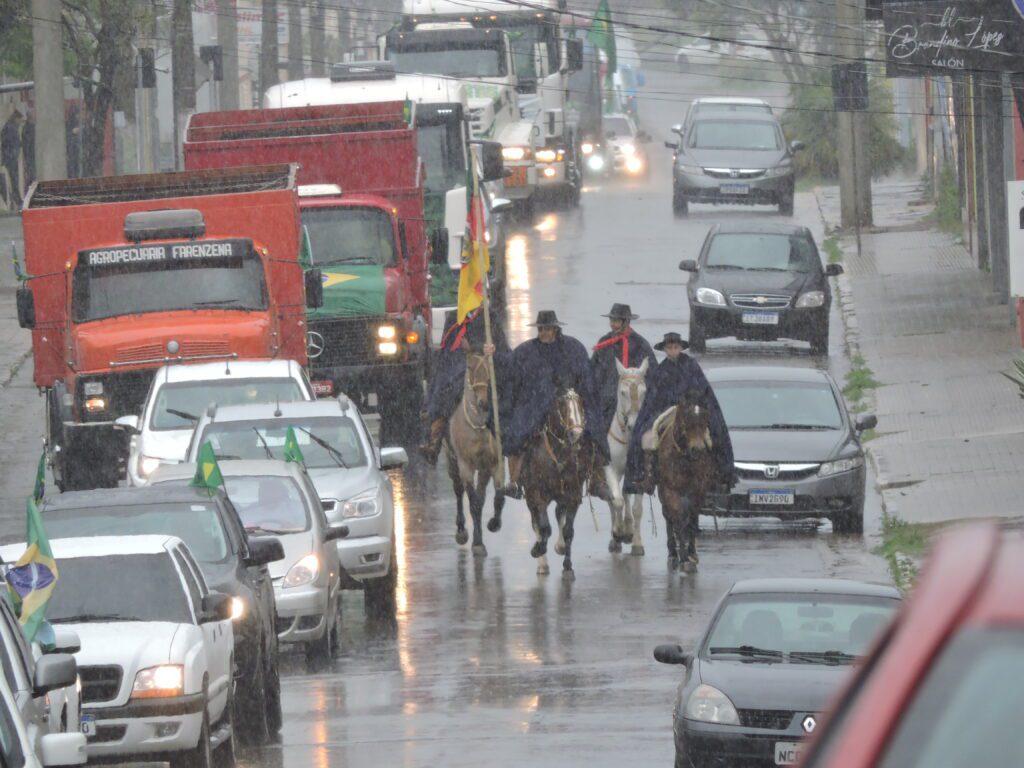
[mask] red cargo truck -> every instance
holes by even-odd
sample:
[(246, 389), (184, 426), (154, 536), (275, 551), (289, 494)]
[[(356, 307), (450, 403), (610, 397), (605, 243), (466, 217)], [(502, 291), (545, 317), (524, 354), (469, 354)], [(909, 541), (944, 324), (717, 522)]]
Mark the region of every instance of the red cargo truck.
[(309, 312), (309, 354), (313, 383), (322, 395), (343, 391), (383, 417), (382, 429), (389, 438), (406, 441), (418, 439), (430, 328), (429, 262), (431, 250), (444, 259), (447, 254), (447, 230), (434, 231), (428, 244), (424, 212), (424, 167), (417, 150), (414, 104), (391, 102), (204, 113), (191, 116), (183, 151), (187, 169), (206, 169), (272, 162), (299, 163), (299, 194), (304, 236), (311, 262), (323, 271), (324, 305)]
[(278, 165), (253, 168), (37, 182), (26, 197), (23, 216), (27, 279), (16, 295), (20, 325), (32, 329), (35, 383), (46, 396), (46, 445), (56, 482), (63, 490), (115, 485), (124, 476), (127, 436), (114, 422), (120, 416), (140, 413), (155, 368), (166, 364), (241, 358), (285, 358), (307, 363), (305, 308), (320, 301), (321, 279), (317, 269), (304, 274), (299, 262), (300, 228), (294, 166)]

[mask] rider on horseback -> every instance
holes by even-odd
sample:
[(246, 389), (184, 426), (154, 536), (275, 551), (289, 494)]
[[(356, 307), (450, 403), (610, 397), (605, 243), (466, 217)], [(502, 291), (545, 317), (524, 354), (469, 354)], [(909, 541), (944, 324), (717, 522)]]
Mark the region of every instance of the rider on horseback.
[(611, 331), (603, 336), (595, 346), (591, 361), (591, 367), (600, 408), (604, 433), (608, 432), (615, 415), (619, 377), (615, 361), (620, 360), (624, 368), (639, 368), (645, 359), (649, 361), (648, 368), (653, 371), (658, 362), (649, 343), (631, 328), (631, 321), (637, 319), (628, 305), (615, 303), (607, 315)]
[(601, 417), (586, 349), (577, 339), (564, 335), (561, 330), (562, 324), (553, 310), (539, 311), (535, 325), (538, 330), (538, 337), (525, 342), (514, 350), (509, 368), (510, 374), (503, 397), (508, 404), (507, 413), (502, 413), (503, 449), (509, 460), (509, 481), (504, 493), (514, 498), (522, 498), (523, 492), (519, 480), (524, 450), (529, 442), (540, 430), (547, 415), (559, 394), (573, 388), (582, 398), (585, 417), (585, 429), (592, 457), (590, 476), (590, 492), (603, 498), (609, 494), (603, 471), (609, 460), (606, 425)]
[(666, 352), (666, 358), (648, 373), (647, 394), (636, 423), (630, 443), (625, 486), (627, 493), (653, 493), (655, 480), (654, 464), (655, 452), (642, 450), (642, 438), (662, 413), (680, 402), (685, 395), (690, 394), (700, 399), (709, 412), (711, 436), (716, 465), (718, 482), (731, 487), (735, 482), (734, 458), (730, 437), (719, 403), (698, 362), (682, 351), (690, 346), (677, 332), (665, 333), (663, 341), (655, 345), (654, 349)]

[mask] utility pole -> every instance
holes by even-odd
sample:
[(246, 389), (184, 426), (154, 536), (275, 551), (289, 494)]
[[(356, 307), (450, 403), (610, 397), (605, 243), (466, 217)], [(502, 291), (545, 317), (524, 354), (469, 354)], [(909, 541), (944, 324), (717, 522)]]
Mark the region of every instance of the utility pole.
[(240, 105), (239, 90), (239, 57), (237, 19), (237, 0), (217, 0), (217, 41), (222, 49), (223, 80), (221, 84), (220, 108), (224, 110), (238, 110)]
[(277, 25), (278, 15), (278, 7), (277, 0), (262, 0), (262, 17), (259, 80), (260, 97), (257, 101), (262, 102), (262, 94), (279, 82), (278, 64), (279, 60)]
[(61, 5), (60, 0), (32, 0), (33, 72), (36, 132), (35, 151), (35, 164), (37, 179), (42, 180), (61, 179), (67, 177), (67, 162), (65, 129)]
[(175, 168), (182, 168), (181, 155), (181, 147), (185, 126), (190, 115), (195, 109), (195, 72), (191, 0), (174, 0), (172, 23), (172, 76), (174, 124), (174, 146)]
[(310, 71), (312, 77), (323, 77), (326, 72), (326, 64), (325, 27), (326, 17), (325, 8), (322, 0), (312, 0), (310, 8), (310, 54), (311, 64)]
[(345, 7), (340, 7), (337, 14), (337, 18), (339, 42), (341, 57), (342, 61), (350, 60), (352, 47), (352, 33), (350, 11)]
[(979, 77), (982, 101), (984, 105), (984, 169), (988, 216), (988, 241), (993, 287), (1002, 304), (1009, 301), (1009, 285), (1008, 236), (1006, 214), (1006, 182), (1004, 148), (1004, 106), (1003, 99), (1004, 89), (1001, 75), (997, 73), (985, 73)]
[[(870, 122), (868, 111), (842, 111), (837, 113), (837, 147), (840, 183), (841, 219), (843, 227), (862, 227), (872, 225), (871, 167), (870, 150)], [(864, 63), (866, 46), (865, 37), (866, 18), (864, 0), (835, 0), (836, 33), (838, 54), (837, 63)]]
[(300, 80), (304, 78), (303, 46), (303, 37), (301, 19), (302, 7), (297, 0), (291, 0), (288, 4), (288, 48), (287, 69), (289, 81)]

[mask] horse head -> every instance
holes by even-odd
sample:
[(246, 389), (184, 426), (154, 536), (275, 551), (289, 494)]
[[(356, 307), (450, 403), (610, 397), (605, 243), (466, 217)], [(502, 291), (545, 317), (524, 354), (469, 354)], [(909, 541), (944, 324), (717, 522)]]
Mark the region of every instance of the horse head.
[(619, 377), (617, 392), (617, 411), (618, 417), (628, 432), (632, 432), (642, 405), (646, 395), (646, 375), (649, 362), (646, 358), (638, 368), (627, 368), (616, 358), (616, 366)]
[(585, 429), (585, 415), (582, 398), (574, 389), (570, 388), (560, 393), (548, 417), (548, 429), (559, 441), (575, 446), (579, 444)]
[(678, 402), (675, 418), (676, 432), (686, 436), (691, 445), (698, 441), (703, 441), (710, 431), (710, 413), (703, 397), (688, 393)]
[(490, 375), (486, 356), (473, 350), (467, 346), (466, 353), (466, 366), (464, 392), (464, 401), (474, 405), (480, 410), (486, 409), (490, 403)]

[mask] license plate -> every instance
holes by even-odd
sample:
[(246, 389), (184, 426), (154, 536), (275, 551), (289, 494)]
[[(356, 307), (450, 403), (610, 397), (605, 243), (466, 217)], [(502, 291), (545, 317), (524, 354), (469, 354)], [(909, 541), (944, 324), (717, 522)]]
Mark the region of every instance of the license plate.
[(745, 324), (760, 325), (778, 325), (779, 321), (779, 313), (770, 311), (747, 311), (742, 313), (742, 321)]
[(757, 505), (771, 505), (776, 506), (793, 505), (795, 502), (795, 491), (790, 489), (770, 490), (754, 489), (749, 491), (749, 503)]
[(519, 166), (510, 168), (512, 174), (504, 178), (504, 185), (507, 187), (519, 187), (526, 186), (528, 182), (528, 168), (524, 166)]
[(95, 716), (91, 715), (81, 715), (80, 720), (80, 728), (82, 733), (88, 738), (92, 737), (96, 735), (96, 725)]
[(775, 742), (775, 765), (795, 765), (800, 762), (802, 755), (804, 744), (797, 742)]
[(312, 383), (314, 394), (319, 397), (327, 396), (328, 397), (333, 395), (334, 385), (332, 381), (328, 380), (314, 380)]
[(750, 191), (750, 187), (748, 184), (730, 183), (720, 184), (720, 194), (741, 195), (747, 195)]

